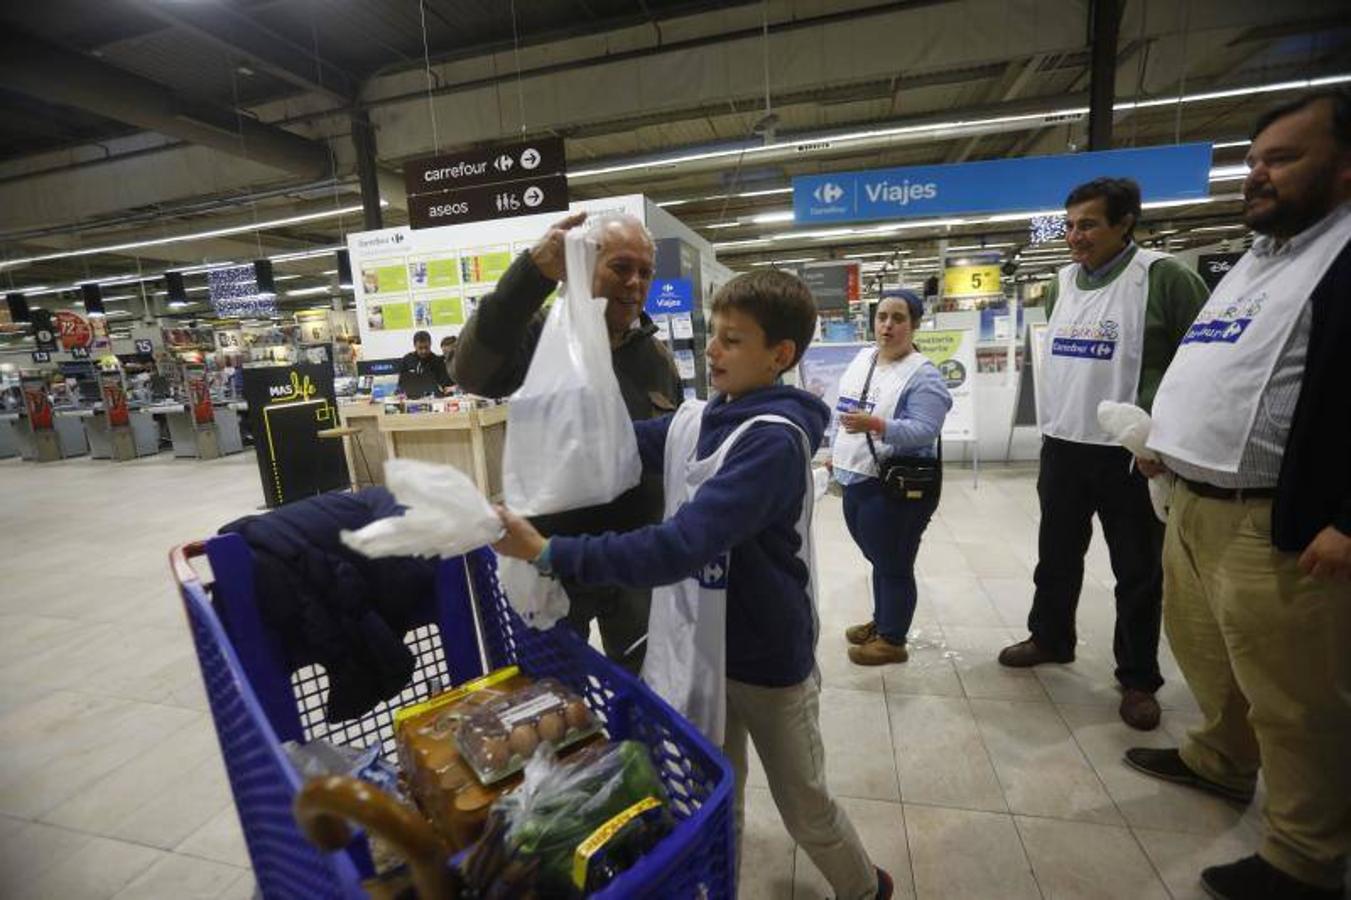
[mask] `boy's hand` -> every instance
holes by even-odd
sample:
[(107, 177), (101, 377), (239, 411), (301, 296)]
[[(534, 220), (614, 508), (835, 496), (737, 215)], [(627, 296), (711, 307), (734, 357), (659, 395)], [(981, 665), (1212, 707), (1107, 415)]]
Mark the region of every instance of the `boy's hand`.
[(1167, 472), (1166, 466), (1161, 462), (1146, 459), (1142, 457), (1136, 456), (1135, 461), (1136, 467), (1145, 478), (1152, 479)]
[(871, 432), (880, 433), (884, 430), (885, 424), (880, 418), (864, 412), (850, 412), (841, 414), (840, 423), (847, 433), (854, 434), (864, 432)]
[(501, 555), (529, 561), (535, 560), (543, 550), (547, 540), (527, 521), (500, 504), (494, 507), (506, 529), (506, 535), (492, 546), (495, 551)]
[(564, 239), (566, 232), (586, 220), (587, 215), (585, 211), (572, 214), (552, 225), (543, 237), (529, 251), (533, 261), (543, 276), (555, 281), (563, 280), (566, 270), (565, 260)]

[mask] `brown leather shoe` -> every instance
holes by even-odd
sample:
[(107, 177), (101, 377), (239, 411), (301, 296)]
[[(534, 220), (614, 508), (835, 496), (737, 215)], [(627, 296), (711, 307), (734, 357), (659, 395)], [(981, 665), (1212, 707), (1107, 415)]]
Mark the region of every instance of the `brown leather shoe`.
[(998, 655), (998, 662), (1006, 667), (1019, 668), (1027, 668), (1046, 663), (1068, 663), (1074, 661), (1074, 655), (1058, 656), (1051, 654), (1037, 646), (1030, 638), (1004, 648)]
[(847, 628), (845, 632), (846, 640), (851, 644), (858, 646), (864, 645), (875, 637), (877, 633), (876, 625), (874, 621), (869, 621), (868, 623), (857, 625)]
[(1153, 694), (1142, 690), (1125, 688), (1119, 710), (1119, 714), (1123, 722), (1134, 729), (1145, 731), (1153, 730), (1158, 726), (1161, 714), (1160, 706)]
[(894, 644), (881, 636), (877, 635), (866, 643), (860, 646), (849, 647), (848, 654), (851, 661), (858, 665), (873, 666), (908, 662), (908, 652), (905, 644)]

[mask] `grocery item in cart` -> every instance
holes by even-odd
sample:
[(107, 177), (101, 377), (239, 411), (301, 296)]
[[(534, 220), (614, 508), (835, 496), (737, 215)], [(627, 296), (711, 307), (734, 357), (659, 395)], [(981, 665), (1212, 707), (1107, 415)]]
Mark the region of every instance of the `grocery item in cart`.
[(547, 679), (482, 704), (464, 716), (456, 731), (456, 743), (482, 783), (489, 785), (520, 771), (542, 743), (558, 750), (571, 746), (598, 732), (601, 725), (581, 697), (553, 679)]

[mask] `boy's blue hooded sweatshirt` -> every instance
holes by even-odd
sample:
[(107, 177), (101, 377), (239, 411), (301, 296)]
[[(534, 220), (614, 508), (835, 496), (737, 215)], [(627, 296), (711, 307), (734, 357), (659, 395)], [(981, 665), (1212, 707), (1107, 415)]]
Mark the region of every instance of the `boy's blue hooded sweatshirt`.
[[(643, 587), (670, 584), (690, 578), (730, 548), (731, 556), (727, 588), (727, 678), (761, 686), (786, 687), (807, 679), (814, 667), (815, 637), (807, 568), (796, 556), (801, 546), (796, 527), (804, 502), (813, 502), (806, 492), (804, 451), (797, 432), (778, 422), (753, 425), (734, 445), (722, 466), (674, 516), (663, 523), (622, 534), (551, 538), (549, 545), (549, 561), (556, 574), (582, 582)], [(813, 395), (795, 388), (776, 386), (754, 391), (730, 403), (722, 395), (709, 402), (702, 415), (696, 455), (700, 460), (712, 455), (741, 422), (758, 415), (776, 414), (796, 423), (806, 435), (813, 454), (819, 447), (831, 414), (827, 406)], [(671, 417), (634, 422), (644, 470), (661, 472)]]

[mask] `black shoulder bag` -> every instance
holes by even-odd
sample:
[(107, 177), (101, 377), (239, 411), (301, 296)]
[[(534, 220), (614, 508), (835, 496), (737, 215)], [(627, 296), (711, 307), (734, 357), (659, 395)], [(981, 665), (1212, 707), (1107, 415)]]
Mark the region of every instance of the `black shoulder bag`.
[[(935, 458), (911, 456), (891, 457), (885, 460), (879, 459), (870, 430), (865, 432), (865, 438), (877, 468), (884, 493), (890, 498), (904, 502), (938, 501), (941, 495), (942, 481), (942, 443), (940, 434)], [(876, 353), (869, 368), (861, 394), (861, 399), (866, 400), (877, 362)]]

